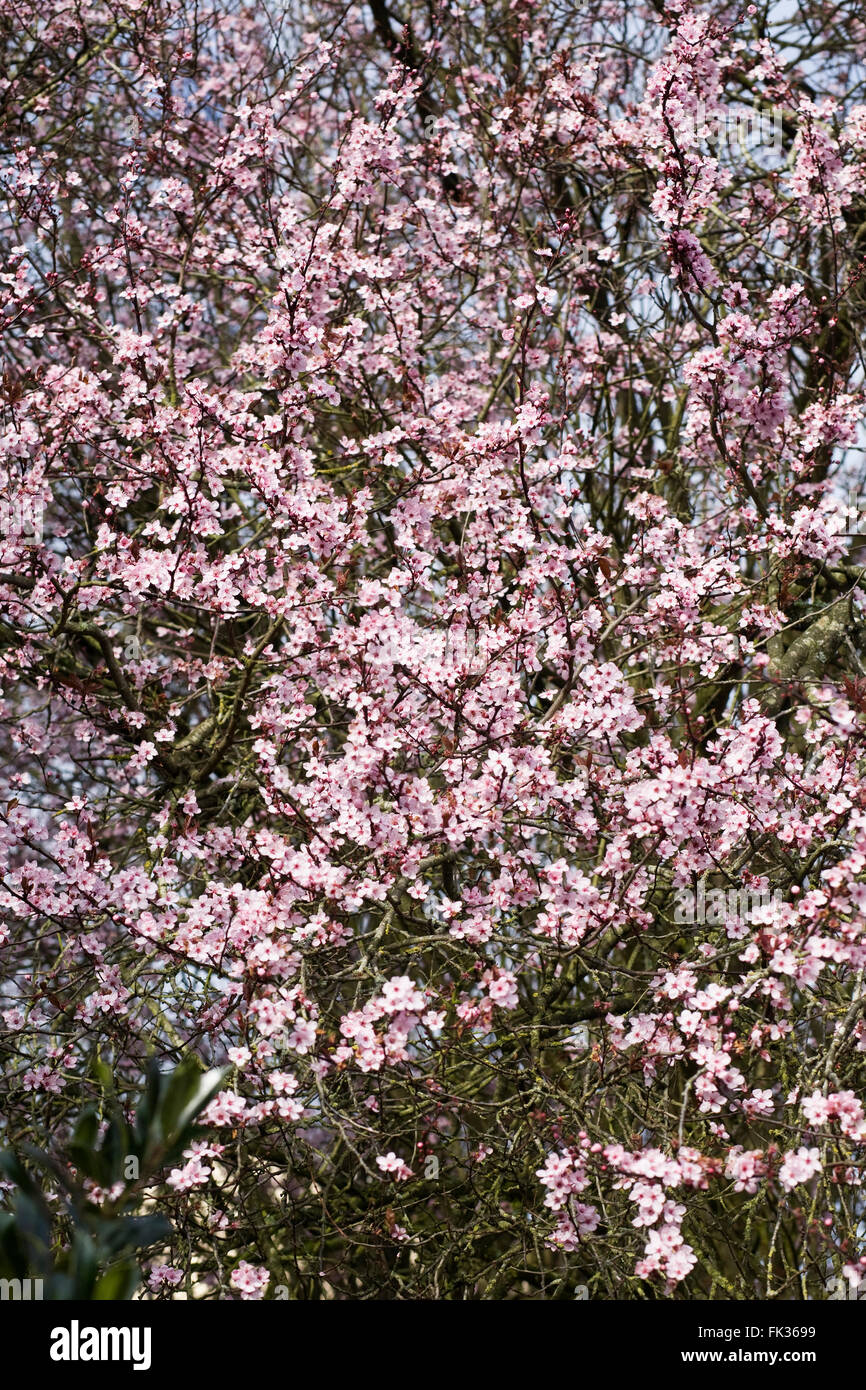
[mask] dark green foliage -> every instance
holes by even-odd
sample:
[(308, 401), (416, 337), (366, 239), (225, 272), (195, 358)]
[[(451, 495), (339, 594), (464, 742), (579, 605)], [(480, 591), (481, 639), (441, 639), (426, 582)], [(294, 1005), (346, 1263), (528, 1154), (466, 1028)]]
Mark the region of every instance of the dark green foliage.
[[(0, 1277), (14, 1279), (41, 1279), (46, 1300), (128, 1300), (139, 1284), (141, 1257), (149, 1250), (163, 1246), (172, 1236), (171, 1223), (157, 1211), (141, 1212), (145, 1187), (169, 1164), (176, 1161), (197, 1135), (195, 1120), (221, 1086), (227, 1069), (202, 1070), (197, 1058), (191, 1055), (169, 1072), (151, 1063), (138, 1107), (129, 1122), (115, 1102), (105, 1104), (107, 1125), (101, 1134), (100, 1114), (92, 1105), (81, 1112), (70, 1138), (50, 1152), (28, 1144), (0, 1153), (0, 1175), (16, 1184), (5, 1213), (0, 1214)], [(104, 1191), (98, 1203), (83, 1185), (87, 1178)], [(120, 1195), (103, 1195), (123, 1183)]]

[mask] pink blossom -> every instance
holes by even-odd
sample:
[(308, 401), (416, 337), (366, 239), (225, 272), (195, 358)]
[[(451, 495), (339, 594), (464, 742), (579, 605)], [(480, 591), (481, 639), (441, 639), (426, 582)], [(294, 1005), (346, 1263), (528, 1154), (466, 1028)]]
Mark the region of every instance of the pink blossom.
[(231, 1277), (231, 1285), (238, 1290), (242, 1300), (255, 1301), (261, 1300), (270, 1281), (270, 1275), (266, 1269), (241, 1260), (232, 1272)]

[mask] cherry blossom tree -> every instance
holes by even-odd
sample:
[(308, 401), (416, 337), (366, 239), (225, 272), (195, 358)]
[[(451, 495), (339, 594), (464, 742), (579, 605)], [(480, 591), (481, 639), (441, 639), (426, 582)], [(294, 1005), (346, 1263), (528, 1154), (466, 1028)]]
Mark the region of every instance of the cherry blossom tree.
[[(244, 5), (243, 0), (2, 0), (0, 566), (3, 1144), (48, 1148), (55, 1256), (74, 1238), (63, 1183), (90, 1214), (156, 1210), (172, 1223), (140, 1251), (144, 1296), (248, 1299), (817, 1298), (866, 1272), (863, 1233), (866, 861), (862, 314), (866, 248), (866, 20), (850, 0), (740, 5), (720, 0), (504, 0)], [(120, 1140), (152, 1073), (226, 1068), (194, 1136), (163, 1166), (127, 1164)], [(11, 1205), (27, 1178), (13, 1160), (2, 1185)]]

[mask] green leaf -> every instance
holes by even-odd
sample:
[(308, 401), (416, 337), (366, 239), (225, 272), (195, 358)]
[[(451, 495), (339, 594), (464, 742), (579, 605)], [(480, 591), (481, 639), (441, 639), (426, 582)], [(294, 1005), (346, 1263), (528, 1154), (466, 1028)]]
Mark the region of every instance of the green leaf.
[(92, 1297), (99, 1301), (111, 1300), (122, 1301), (129, 1300), (137, 1287), (141, 1276), (138, 1267), (131, 1261), (113, 1266), (100, 1277), (95, 1286)]
[(4, 1213), (0, 1218), (0, 1273), (1, 1277), (23, 1278), (27, 1277), (29, 1264), (27, 1255), (19, 1240), (14, 1213)]
[(110, 1254), (119, 1254), (126, 1250), (141, 1248), (166, 1241), (171, 1238), (173, 1231), (171, 1223), (164, 1217), (156, 1213), (140, 1217), (115, 1217), (110, 1220), (100, 1223), (99, 1238), (103, 1249)]
[(194, 1099), (202, 1073), (196, 1059), (191, 1056), (180, 1063), (168, 1077), (165, 1092), (161, 1106), (161, 1116), (163, 1131), (166, 1137), (176, 1134), (180, 1117), (189, 1103)]
[(21, 1163), (16, 1154), (9, 1150), (0, 1151), (0, 1172), (12, 1181), (23, 1191), (28, 1193), (32, 1196), (38, 1193), (39, 1189), (33, 1178)]
[(164, 1080), (157, 1059), (152, 1059), (148, 1065), (147, 1078), (145, 1090), (136, 1110), (134, 1126), (138, 1150), (142, 1154), (149, 1150), (156, 1150), (162, 1143), (162, 1134), (158, 1114), (164, 1087)]
[(123, 1116), (117, 1113), (113, 1118), (105, 1134), (102, 1147), (108, 1176), (106, 1182), (109, 1186), (124, 1178), (124, 1165), (126, 1157), (132, 1155), (138, 1156), (139, 1152), (136, 1138)]
[(100, 1093), (104, 1096), (111, 1096), (114, 1092), (114, 1078), (111, 1068), (95, 1050), (90, 1065), (90, 1071), (97, 1084)]
[(76, 1298), (88, 1300), (91, 1296), (98, 1276), (99, 1260), (96, 1245), (91, 1236), (80, 1227), (76, 1227), (72, 1235), (68, 1272), (74, 1284)]
[(78, 1171), (97, 1182), (101, 1186), (110, 1185), (111, 1181), (110, 1165), (105, 1155), (97, 1146), (99, 1119), (96, 1109), (88, 1108), (80, 1116), (67, 1149), (68, 1155)]
[(173, 1128), (179, 1135), (183, 1133), (197, 1116), (209, 1103), (218, 1092), (232, 1069), (229, 1067), (211, 1069), (197, 1077), (186, 1102), (178, 1114)]
[(99, 1126), (99, 1117), (96, 1109), (90, 1105), (81, 1113), (75, 1127), (72, 1138), (72, 1143), (91, 1149), (96, 1148)]

